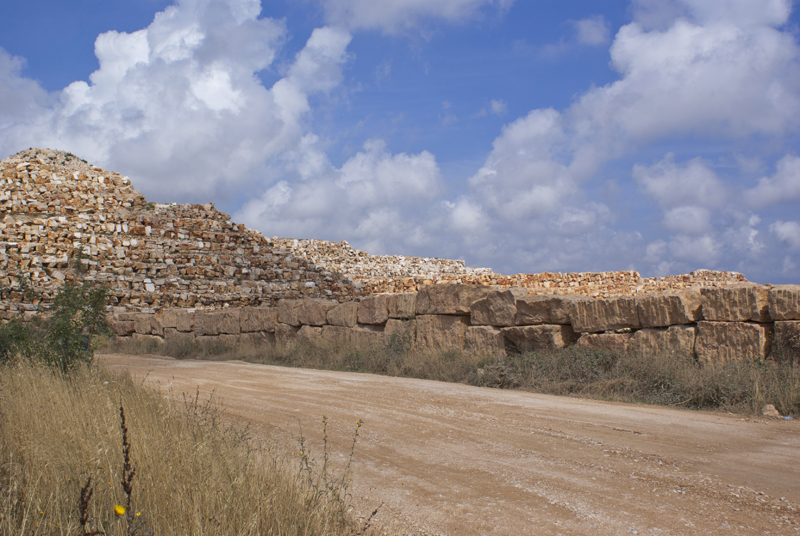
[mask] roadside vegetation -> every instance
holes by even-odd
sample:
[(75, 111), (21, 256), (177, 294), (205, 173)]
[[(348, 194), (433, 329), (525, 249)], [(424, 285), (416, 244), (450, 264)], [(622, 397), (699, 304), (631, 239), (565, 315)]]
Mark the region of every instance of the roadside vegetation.
[[(370, 521), (357, 523), (350, 512), (348, 489), (353, 450), (345, 467), (336, 467), (330, 462), (323, 416), (323, 455), (316, 460), (304, 437), (294, 450), (266, 438), (252, 439), (249, 429), (231, 425), (213, 398), (202, 400), (196, 395), (180, 404), (124, 374), (113, 373), (91, 362), (99, 339), (106, 331), (104, 290), (84, 283), (65, 286), (46, 319), (24, 322), (22, 317), (0, 325), (0, 535), (154, 536), (159, 535), (340, 535), (371, 534)], [(353, 448), (359, 433), (360, 422), (353, 425)]]
[(575, 346), (566, 348), (531, 352), (496, 358), (455, 351), (416, 351), (407, 337), (395, 336), (384, 344), (364, 347), (340, 346), (301, 339), (291, 344), (247, 345), (229, 346), (219, 343), (204, 345), (193, 343), (111, 342), (102, 351), (137, 354), (148, 353), (183, 358), (224, 360), (237, 359), (258, 363), (296, 367), (371, 373), (469, 384), (473, 385), (622, 402), (653, 404), (691, 409), (726, 411), (745, 414), (758, 414), (765, 404), (773, 404), (782, 415), (800, 415), (800, 364), (796, 357), (798, 349), (777, 349), (777, 359), (762, 362), (740, 361), (704, 366), (691, 356), (662, 356), (658, 358)]

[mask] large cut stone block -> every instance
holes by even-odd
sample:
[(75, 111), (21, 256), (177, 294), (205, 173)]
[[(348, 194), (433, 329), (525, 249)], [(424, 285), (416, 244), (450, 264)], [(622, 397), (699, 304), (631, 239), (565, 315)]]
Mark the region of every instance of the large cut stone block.
[(671, 291), (647, 295), (636, 298), (637, 307), (640, 324), (643, 328), (664, 327), (676, 325), (690, 324), (702, 319), (701, 306), (701, 295), (699, 289), (689, 289), (678, 291)]
[(516, 325), (559, 324), (570, 324), (569, 310), (571, 302), (581, 298), (571, 295), (539, 295), (537, 296), (529, 296), (517, 297), (516, 303), (517, 313), (515, 321)]
[(695, 350), (699, 360), (705, 363), (723, 363), (729, 361), (762, 360), (769, 354), (771, 342), (769, 333), (773, 325), (766, 324), (735, 322), (697, 322), (697, 337), (695, 343)]
[(695, 357), (695, 350), (696, 328), (689, 326), (673, 326), (666, 329), (643, 329), (634, 333), (628, 345), (628, 350), (631, 354), (647, 356), (684, 356)]
[(134, 321), (134, 332), (141, 335), (151, 335), (163, 336), (163, 330), (160, 324), (155, 319), (154, 315), (145, 313), (135, 314)]
[(387, 296), (387, 306), (389, 318), (400, 319), (409, 319), (414, 317), (416, 313), (416, 307), (417, 293), (404, 293)]
[(296, 335), (298, 339), (303, 338), (311, 342), (317, 342), (320, 340), (322, 333), (322, 327), (315, 327), (308, 325), (303, 325), (299, 330)]
[(800, 321), (776, 321), (774, 325), (774, 339), (772, 351), (772, 356), (775, 360), (792, 362), (796, 365), (800, 365)]
[(354, 327), (358, 322), (358, 314), (359, 304), (355, 302), (345, 302), (328, 311), (327, 316), (328, 324), (333, 326)]
[(262, 331), (273, 332), (278, 321), (278, 312), (276, 307), (248, 307), (241, 309), (240, 316), (240, 326), (241, 332), (245, 333), (262, 332)]
[(236, 334), (240, 333), (240, 310), (236, 308), (222, 310), (199, 312), (196, 313), (195, 321), (197, 334), (209, 336), (225, 334)]
[(178, 331), (183, 332), (193, 332), (195, 328), (195, 312), (189, 311), (178, 310), (175, 311), (176, 323), (176, 327)]
[(374, 325), (377, 324), (385, 324), (389, 317), (387, 303), (387, 296), (372, 296), (362, 299), (359, 304), (358, 313), (358, 323)]
[(394, 319), (390, 318), (385, 325), (384, 333), (387, 343), (392, 341), (392, 337), (399, 340), (404, 343), (406, 342), (413, 343), (416, 338), (416, 322), (413, 320), (408, 320)]
[(278, 323), (275, 327), (275, 339), (277, 343), (285, 344), (294, 341), (300, 328), (295, 326), (292, 326), (288, 324)]
[(416, 320), (417, 330), (416, 347), (420, 349), (463, 349), (465, 344), (465, 336), (468, 325), (468, 319), (462, 316), (440, 315), (417, 315)]
[(114, 333), (119, 337), (124, 337), (132, 335), (135, 331), (135, 321), (129, 320), (120, 320), (113, 318), (108, 321), (109, 326)]
[(635, 297), (615, 297), (614, 298), (596, 299), (587, 298), (570, 301), (570, 318), (573, 329), (577, 332), (585, 333), (609, 331), (627, 328), (641, 328)]
[(329, 311), (338, 306), (337, 302), (331, 300), (321, 299), (302, 299), (297, 310), (297, 320), (300, 325), (315, 326), (321, 326), (327, 324), (327, 315)]
[(769, 290), (769, 312), (772, 320), (800, 320), (800, 285), (777, 285)]
[(278, 322), (284, 324), (296, 327), (299, 327), (301, 324), (299, 320), (299, 312), (302, 300), (289, 300), (283, 299), (278, 302), (277, 308), (278, 310)]
[(188, 346), (194, 344), (196, 338), (194, 333), (177, 331), (177, 328), (164, 328), (164, 338), (165, 342), (174, 345), (184, 345)]
[(417, 294), (416, 315), (469, 315), (471, 305), (476, 301), (484, 297), (493, 290), (490, 287), (460, 284), (436, 284), (423, 286)]
[(503, 328), (502, 332), (507, 342), (507, 348), (512, 351), (521, 353), (540, 350), (546, 350), (556, 348), (563, 348), (574, 343), (578, 337), (570, 325), (536, 325), (534, 326), (523, 326)]
[(366, 348), (375, 345), (383, 344), (384, 334), (379, 328), (370, 329), (368, 326), (350, 327), (326, 325), (321, 328), (321, 339), (335, 346), (341, 347)]
[(255, 348), (259, 348), (266, 345), (270, 345), (275, 343), (275, 336), (274, 331), (272, 332), (262, 331), (264, 332), (253, 332), (243, 333), (239, 335), (240, 343), (250, 345)]
[(506, 355), (505, 344), (505, 338), (499, 328), (491, 326), (480, 325), (468, 327), (465, 337), (465, 350), (477, 354), (483, 354), (494, 357), (502, 357)]
[(770, 322), (769, 307), (769, 291), (760, 285), (749, 283), (722, 287), (701, 288), (702, 310), (703, 319), (707, 321), (728, 322), (743, 322), (747, 321), (760, 322)]
[(583, 333), (578, 339), (576, 343), (577, 346), (592, 348), (613, 352), (624, 352), (627, 348), (629, 342), (633, 334), (631, 333), (622, 333), (618, 334), (614, 333), (609, 334), (595, 333)]
[(504, 291), (493, 291), (489, 293), (483, 298), (478, 300), (471, 305), (470, 312), (470, 323), (474, 326), (482, 325), (495, 326), (514, 326), (517, 313), (515, 295), (509, 290)]

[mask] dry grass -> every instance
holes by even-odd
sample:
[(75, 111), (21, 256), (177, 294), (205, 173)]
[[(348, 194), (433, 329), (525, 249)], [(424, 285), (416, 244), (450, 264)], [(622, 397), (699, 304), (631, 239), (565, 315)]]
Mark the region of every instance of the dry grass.
[[(323, 475), (309, 462), (308, 453), (289, 455), (269, 442), (248, 440), (245, 431), (225, 426), (213, 401), (190, 400), (182, 407), (165, 399), (161, 394), (132, 381), (128, 376), (111, 373), (100, 368), (81, 367), (67, 375), (27, 362), (0, 367), (0, 535), (128, 534), (185, 535), (332, 535), (359, 533), (349, 516), (344, 498), (349, 475), (335, 472), (327, 465)], [(115, 515), (115, 506), (125, 506), (130, 498), (130, 510), (124, 515)], [(120, 424), (120, 406), (124, 407), (126, 441)], [(130, 454), (126, 468), (125, 445)]]
[(321, 341), (314, 343), (302, 338), (293, 344), (231, 347), (218, 344), (207, 346), (110, 342), (104, 350), (131, 353), (153, 353), (181, 358), (216, 359), (241, 359), (253, 362), (297, 367), (374, 373), (386, 375), (465, 383), (481, 386), (518, 389), (541, 393), (699, 409), (720, 410), (749, 414), (758, 413), (765, 404), (773, 404), (783, 415), (800, 414), (800, 364), (796, 349), (775, 352), (777, 360), (732, 362), (715, 366), (701, 366), (694, 358), (686, 356), (644, 356), (579, 347), (532, 352), (497, 359), (458, 351), (415, 350), (407, 337), (395, 336), (385, 344), (357, 347), (336, 345)]

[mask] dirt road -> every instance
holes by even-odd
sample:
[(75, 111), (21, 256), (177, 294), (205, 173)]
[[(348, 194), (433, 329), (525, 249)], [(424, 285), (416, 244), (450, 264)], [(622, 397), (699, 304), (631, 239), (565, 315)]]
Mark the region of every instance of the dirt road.
[(103, 355), (99, 360), (176, 393), (215, 390), (229, 414), (296, 439), (300, 425), (319, 453), (322, 415), (329, 419), (329, 446), (339, 462), (346, 460), (357, 418), (364, 420), (355, 454), (353, 492), (358, 511), (366, 513), (384, 502), (375, 520), (387, 524), (401, 524), (420, 534), (472, 535), (761, 534), (800, 534), (800, 420), (786, 421), (608, 403), (409, 379), (274, 367), (231, 362), (176, 361), (163, 357)]

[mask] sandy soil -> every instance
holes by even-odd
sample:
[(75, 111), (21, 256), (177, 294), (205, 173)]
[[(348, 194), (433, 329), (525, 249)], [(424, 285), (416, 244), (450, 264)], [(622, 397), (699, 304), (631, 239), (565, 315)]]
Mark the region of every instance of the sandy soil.
[(417, 534), (471, 535), (762, 534), (800, 534), (800, 419), (791, 421), (598, 402), (411, 379), (274, 367), (233, 362), (181, 361), (151, 356), (107, 355), (98, 359), (113, 368), (122, 368), (176, 395), (214, 390), (230, 416), (252, 422), (256, 430), (269, 430), (281, 437), (297, 439), (300, 427), (318, 454), (321, 448), (321, 416), (328, 417), (329, 446), (337, 463), (346, 461), (357, 419), (364, 419), (353, 461), (353, 498), (358, 512), (365, 515), (381, 504), (375, 521)]

